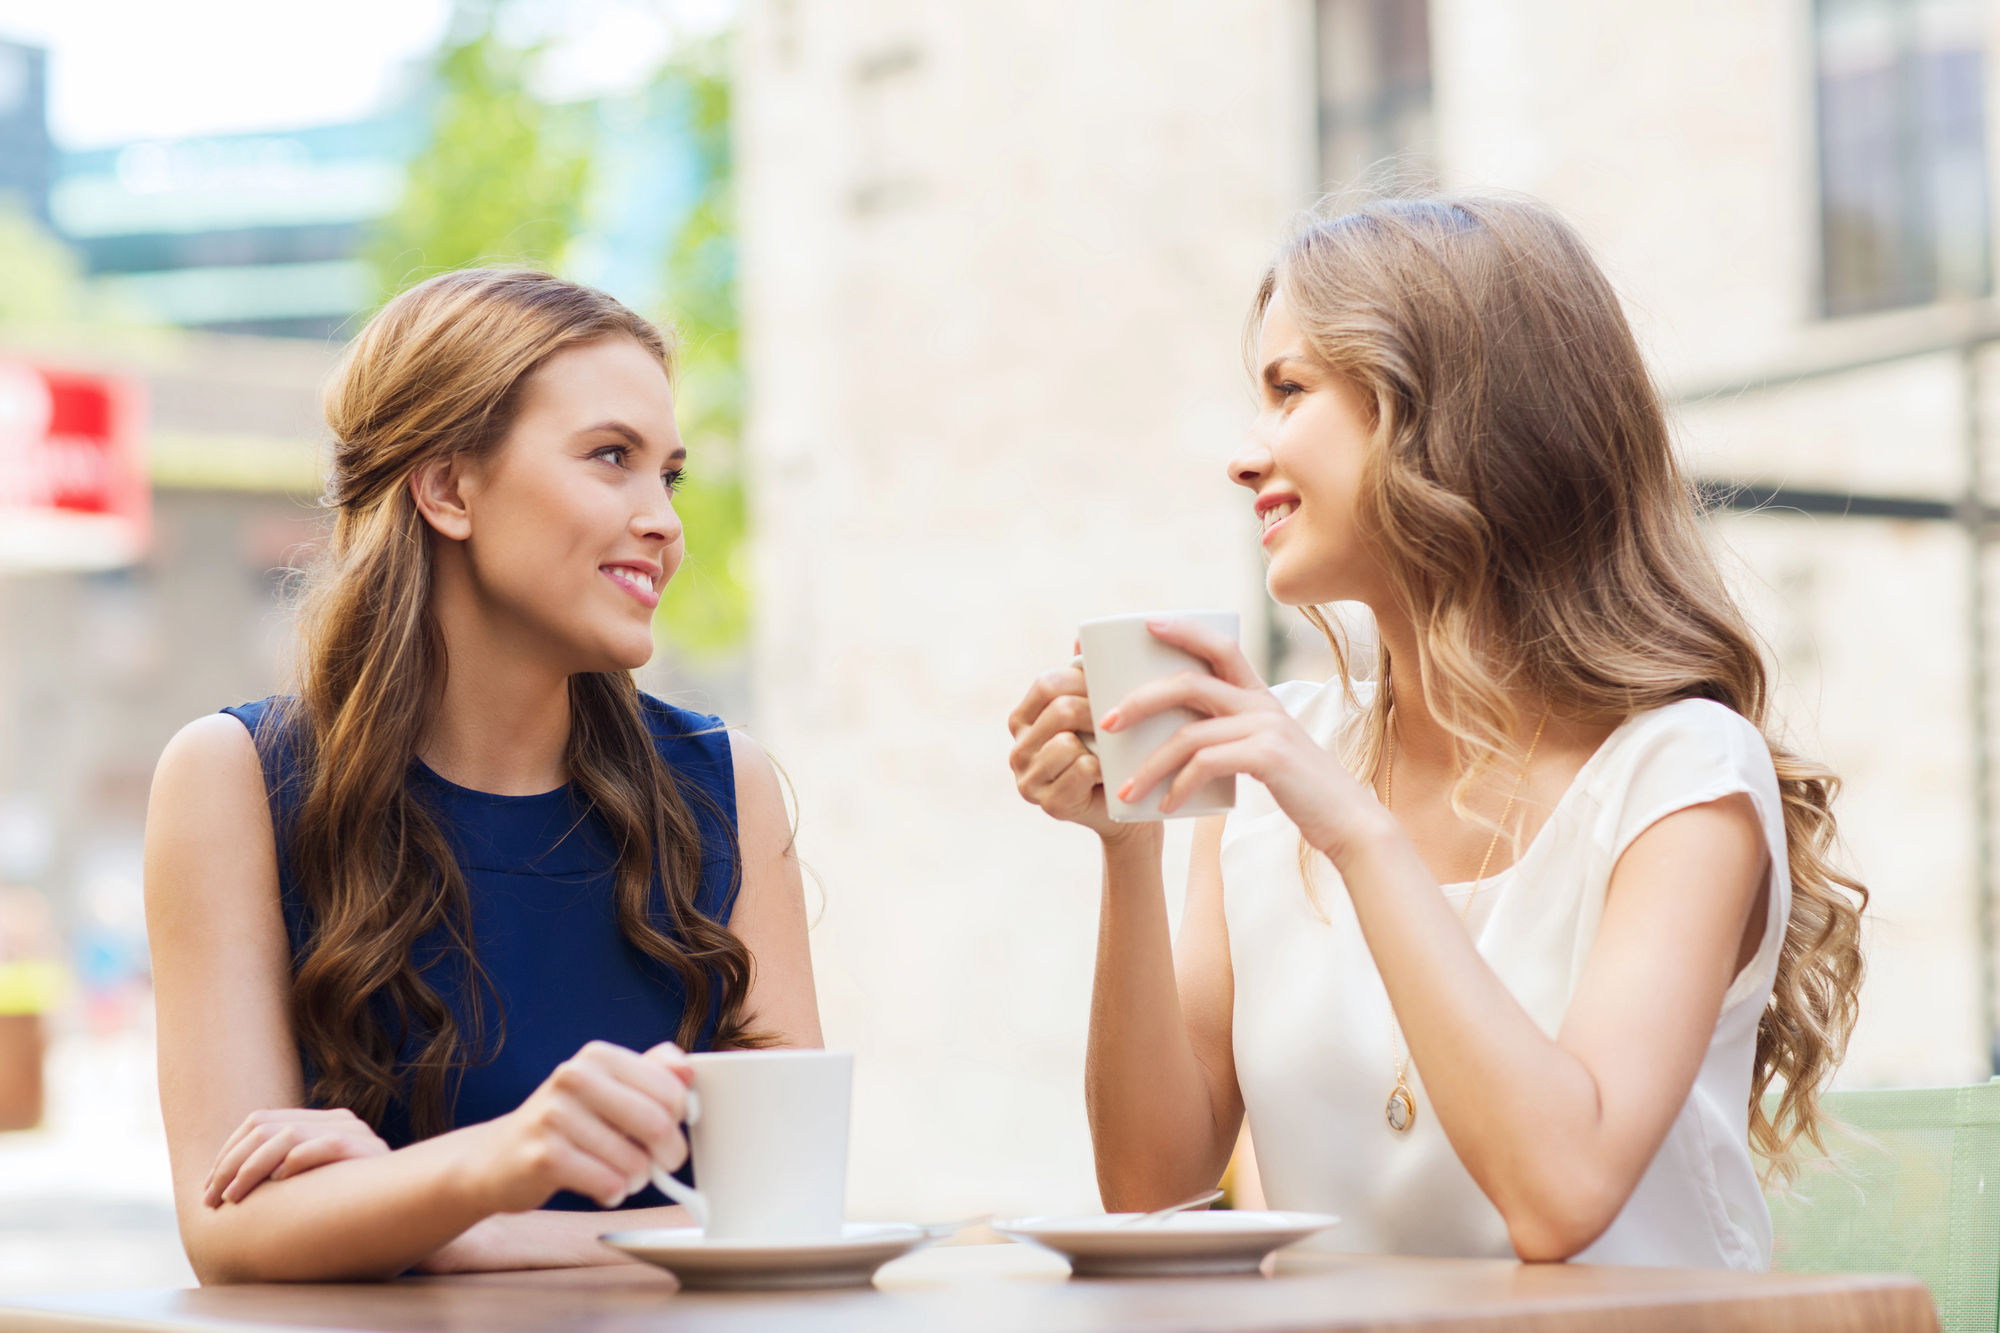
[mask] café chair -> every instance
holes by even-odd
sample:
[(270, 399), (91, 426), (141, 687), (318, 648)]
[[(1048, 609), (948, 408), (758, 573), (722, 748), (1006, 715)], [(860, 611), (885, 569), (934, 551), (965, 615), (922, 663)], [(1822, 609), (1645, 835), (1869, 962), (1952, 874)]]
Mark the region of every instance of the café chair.
[(1944, 1333), (1995, 1333), (2000, 1327), (2000, 1078), (1986, 1084), (1958, 1087), (1842, 1091), (1826, 1094), (1822, 1104), (1832, 1121), (1827, 1136), (1828, 1160), (1808, 1159), (1791, 1188), (1775, 1183), (1766, 1190), (1774, 1227), (1773, 1270), (1895, 1272), (1918, 1275), (1930, 1286)]

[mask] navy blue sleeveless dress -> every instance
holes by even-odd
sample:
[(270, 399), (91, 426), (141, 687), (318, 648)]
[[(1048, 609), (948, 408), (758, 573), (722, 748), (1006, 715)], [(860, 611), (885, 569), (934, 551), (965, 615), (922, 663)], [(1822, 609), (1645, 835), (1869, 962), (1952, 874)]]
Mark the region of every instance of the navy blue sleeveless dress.
[[(595, 1038), (639, 1050), (677, 1038), (686, 999), (678, 976), (624, 940), (615, 921), (615, 850), (608, 827), (566, 787), (533, 796), (500, 796), (459, 787), (413, 759), (407, 779), (454, 849), (469, 891), (475, 953), (490, 982), (487, 1049), (463, 1071), (449, 1115), (452, 1128), (488, 1121), (517, 1108), (559, 1064)], [(735, 788), (730, 741), (719, 719), (683, 710), (641, 694), (642, 711), (659, 753), (679, 782), (702, 837), (702, 872), (695, 905), (709, 919), (726, 925), (734, 902)], [(295, 962), (308, 944), (304, 904), (285, 854), (286, 833), (296, 801), (295, 760), (284, 735), (259, 729), (275, 698), (222, 710), (240, 719), (258, 740), (279, 848), (279, 879), (284, 915)], [(426, 979), (467, 1029), (462, 968), (442, 958), (441, 930), (417, 940), (413, 952), (425, 965)], [(394, 1100), (379, 1131), (393, 1149), (413, 1141), (406, 1103)], [(600, 1206), (584, 1196), (562, 1191), (544, 1207), (592, 1211)], [(669, 1201), (650, 1185), (624, 1201), (624, 1208), (665, 1206)], [(716, 1019), (712, 1010), (693, 1049), (710, 1048)], [(661, 893), (654, 924), (673, 933)], [(404, 1061), (420, 1043), (405, 1039)]]

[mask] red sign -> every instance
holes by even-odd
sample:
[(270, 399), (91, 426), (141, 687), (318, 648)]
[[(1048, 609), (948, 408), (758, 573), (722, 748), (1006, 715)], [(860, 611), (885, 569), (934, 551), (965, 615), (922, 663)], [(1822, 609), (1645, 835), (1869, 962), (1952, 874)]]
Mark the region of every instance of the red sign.
[(106, 569), (133, 563), (144, 552), (150, 533), (150, 489), (143, 452), (145, 401), (143, 385), (124, 378), (0, 359), (0, 569)]

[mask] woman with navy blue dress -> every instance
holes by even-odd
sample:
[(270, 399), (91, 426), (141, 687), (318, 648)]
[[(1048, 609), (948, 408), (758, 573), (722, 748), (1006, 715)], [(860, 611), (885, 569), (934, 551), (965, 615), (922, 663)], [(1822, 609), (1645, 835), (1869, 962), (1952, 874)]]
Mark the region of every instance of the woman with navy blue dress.
[(821, 1044), (800, 878), (772, 763), (740, 732), (638, 692), (630, 672), (651, 657), (653, 609), (684, 554), (673, 498), (687, 459), (673, 416), (670, 341), (606, 295), (538, 273), (472, 269), (432, 278), (392, 300), (355, 340), (327, 392), (334, 526), (301, 601), (296, 689), (190, 723), (161, 756), (149, 811), (146, 883), (159, 1019), (161, 1085), (183, 1242), (202, 1281), (315, 1280), (620, 1261), (594, 1239), (615, 1207), (620, 1227), (686, 1223), (648, 1182), (654, 1164), (686, 1174), (686, 1050)]

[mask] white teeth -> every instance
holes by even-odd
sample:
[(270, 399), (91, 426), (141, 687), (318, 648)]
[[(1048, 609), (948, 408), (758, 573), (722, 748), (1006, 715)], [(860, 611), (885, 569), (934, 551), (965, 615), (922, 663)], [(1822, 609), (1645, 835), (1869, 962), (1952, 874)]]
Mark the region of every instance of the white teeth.
[(1294, 512), (1297, 508), (1296, 502), (1282, 502), (1266, 511), (1264, 516), (1263, 527), (1267, 530), (1274, 525)]
[(637, 591), (643, 591), (649, 594), (653, 592), (655, 587), (653, 577), (645, 572), (626, 567), (607, 567), (606, 572), (617, 581)]

